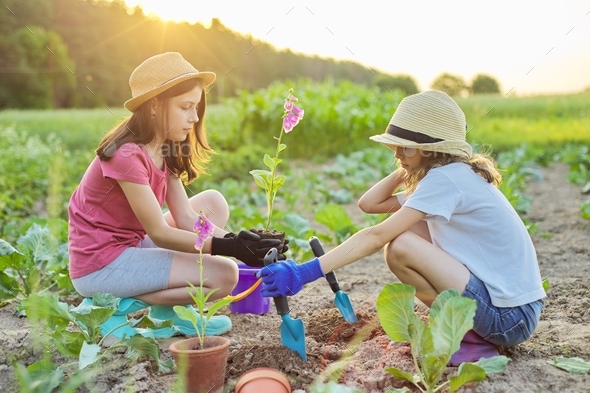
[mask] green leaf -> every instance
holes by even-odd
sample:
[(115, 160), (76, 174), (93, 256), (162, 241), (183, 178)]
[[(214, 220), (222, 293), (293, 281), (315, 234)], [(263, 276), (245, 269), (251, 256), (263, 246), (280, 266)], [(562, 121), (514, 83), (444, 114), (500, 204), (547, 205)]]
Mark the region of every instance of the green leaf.
[(3, 271), (7, 268), (12, 268), (18, 270), (20, 270), (23, 266), (22, 262), (26, 259), (25, 255), (15, 248), (9, 243), (2, 239), (0, 239), (0, 270)]
[(101, 347), (97, 344), (90, 344), (84, 341), (79, 355), (79, 369), (83, 369), (90, 365), (94, 364), (97, 360), (99, 356), (98, 355), (101, 349)]
[(2, 271), (0, 271), (0, 299), (11, 299), (15, 298), (18, 294), (20, 287), (19, 282)]
[(438, 382), (442, 376), (448, 362), (448, 358), (447, 355), (436, 350), (435, 344), (431, 328), (430, 326), (423, 326), (422, 335), (418, 349), (419, 358), (424, 378), (423, 383), (428, 388), (434, 387)]
[(462, 363), (459, 367), (457, 375), (449, 376), (450, 386), (450, 391), (453, 392), (457, 391), (459, 388), (467, 383), (481, 381), (486, 378), (486, 373), (484, 369), (480, 367), (473, 363)]
[(75, 322), (75, 318), (68, 310), (68, 305), (58, 301), (58, 295), (46, 293), (40, 296), (36, 294), (31, 294), (28, 298), (23, 301), (23, 306), (29, 319), (34, 322), (45, 321), (51, 329), (56, 331), (65, 329), (70, 322)]
[(442, 311), (445, 304), (451, 299), (455, 297), (459, 297), (460, 293), (454, 289), (448, 289), (438, 294), (431, 306), (429, 313), (429, 319), (437, 318)]
[(501, 355), (500, 356), (496, 356), (489, 358), (483, 358), (476, 362), (474, 364), (482, 368), (488, 374), (498, 373), (504, 371), (505, 368), (510, 359), (505, 356)]
[(42, 227), (35, 223), (27, 230), (26, 234), (18, 239), (17, 243), (24, 252), (30, 256), (36, 264), (46, 261), (52, 261), (57, 253), (57, 245), (55, 240), (47, 227)]
[(222, 298), (214, 302), (209, 305), (209, 309), (207, 313), (207, 318), (209, 319), (220, 309), (225, 306), (230, 304), (233, 301), (230, 299)]
[(125, 355), (132, 360), (136, 360), (142, 356), (148, 356), (157, 362), (159, 371), (162, 372), (167, 372), (171, 371), (173, 367), (173, 363), (171, 359), (164, 361), (160, 360), (160, 351), (157, 344), (153, 338), (147, 338), (140, 335), (134, 335), (123, 343), (129, 347)]
[(121, 298), (115, 296), (109, 293), (97, 293), (92, 298), (92, 302), (94, 306), (98, 307), (109, 308), (114, 310), (118, 309)]
[(378, 297), (376, 305), (379, 320), (384, 330), (391, 339), (396, 342), (410, 342), (411, 338), (408, 329), (409, 322), (415, 322), (414, 315), (414, 303), (415, 289), (413, 286), (399, 283), (385, 285)]
[(47, 360), (40, 360), (25, 368), (21, 363), (15, 363), (14, 367), (16, 376), (22, 392), (35, 393), (52, 393), (64, 380), (64, 374), (63, 370)]
[(590, 373), (590, 362), (584, 361), (583, 359), (575, 357), (573, 358), (566, 358), (560, 357), (552, 361), (548, 361), (548, 363), (554, 366), (574, 374), (585, 374)]
[(415, 376), (411, 374), (394, 367), (387, 367), (389, 368), (385, 368), (385, 371), (392, 375), (396, 380), (401, 381), (408, 381), (414, 384), (416, 381)]
[(82, 348), (83, 343), (85, 342), (84, 336), (81, 332), (75, 331), (62, 330), (54, 332), (53, 336), (55, 340), (56, 345), (60, 353), (66, 356), (78, 357)]
[(101, 325), (109, 319), (115, 312), (116, 308), (99, 307), (94, 304), (94, 298), (93, 300), (93, 304), (82, 303), (79, 305), (70, 309), (70, 313), (76, 318), (76, 322), (80, 328), (86, 330), (90, 338), (93, 342), (97, 340), (101, 331)]
[(174, 320), (170, 319), (166, 320), (156, 319), (158, 318), (153, 318), (148, 315), (145, 315), (138, 319), (130, 318), (129, 321), (130, 326), (137, 328), (150, 329), (154, 330), (164, 328), (172, 327), (174, 324)]
[(253, 177), (257, 186), (265, 190), (267, 189), (267, 186), (265, 182), (263, 177), (260, 174), (253, 170), (249, 172)]
[(429, 324), (432, 334), (434, 347), (433, 348), (437, 356), (447, 356), (445, 363), (449, 360), (451, 355), (459, 349), (461, 341), (465, 335), (473, 326), (473, 320), (477, 306), (474, 300), (467, 298), (461, 297), (457, 291), (453, 290), (442, 291), (443, 300), (442, 309), (437, 309), (429, 318)]
[(549, 280), (547, 279), (546, 279), (542, 281), (542, 286), (544, 290), (545, 291), (547, 292), (549, 290), (550, 284)]
[(279, 152), (284, 151), (282, 150), (286, 149), (287, 145), (282, 143), (280, 145), (279, 143), (278, 150)]
[(272, 171), (276, 168), (277, 163), (267, 154), (265, 154), (263, 160), (264, 164)]
[(196, 330), (199, 331), (197, 323), (197, 317), (195, 313), (183, 306), (174, 306), (173, 309), (178, 316), (178, 317), (182, 319), (190, 322), (194, 325)]
[(286, 178), (284, 175), (279, 175), (275, 177), (275, 180), (273, 186), (273, 192), (275, 193), (284, 185)]

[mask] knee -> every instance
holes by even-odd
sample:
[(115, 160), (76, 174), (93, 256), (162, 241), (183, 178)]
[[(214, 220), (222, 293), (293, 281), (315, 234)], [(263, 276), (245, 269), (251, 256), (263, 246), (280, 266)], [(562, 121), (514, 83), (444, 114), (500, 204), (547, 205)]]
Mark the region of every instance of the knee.
[(384, 251), (385, 255), (385, 260), (390, 270), (395, 273), (397, 271), (406, 267), (407, 256), (411, 254), (412, 250), (412, 234), (408, 232), (403, 232), (394, 239), (386, 246)]
[(216, 226), (221, 227), (225, 226), (229, 218), (229, 205), (223, 194), (216, 190), (210, 189), (202, 192), (198, 195), (201, 197), (197, 207), (193, 205), (194, 211), (203, 210), (207, 216)]
[(223, 296), (229, 295), (237, 285), (239, 277), (239, 271), (236, 263), (229, 259), (224, 258), (224, 264), (223, 268), (222, 273), (219, 278), (220, 284), (219, 291), (223, 292)]

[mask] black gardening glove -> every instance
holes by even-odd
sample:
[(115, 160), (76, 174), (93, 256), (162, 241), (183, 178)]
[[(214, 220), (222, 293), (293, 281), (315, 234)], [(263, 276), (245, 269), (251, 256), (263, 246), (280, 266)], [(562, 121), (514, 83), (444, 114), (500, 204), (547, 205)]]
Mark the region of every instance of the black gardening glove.
[(223, 238), (213, 237), (211, 244), (211, 255), (221, 255), (234, 257), (243, 262), (249, 266), (260, 267), (264, 266), (263, 259), (271, 248), (275, 248), (279, 249), (281, 246), (280, 240), (276, 239), (261, 239), (259, 235), (247, 230), (242, 230), (236, 235), (232, 233), (228, 233)]

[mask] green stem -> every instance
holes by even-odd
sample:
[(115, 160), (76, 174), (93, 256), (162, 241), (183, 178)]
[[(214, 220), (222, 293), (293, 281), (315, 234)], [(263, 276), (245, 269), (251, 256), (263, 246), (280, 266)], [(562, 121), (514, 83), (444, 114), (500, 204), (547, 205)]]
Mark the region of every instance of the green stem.
[[(269, 229), (273, 211), (274, 197), (275, 199), (276, 193), (274, 192), (275, 172), (277, 164), (272, 167), (271, 173), (271, 186), (269, 191), (269, 195), (267, 195), (268, 216), (268, 220), (266, 226), (266, 230)], [(279, 157), (281, 141), (283, 134), (284, 129), (281, 125), (281, 130), (278, 139), (277, 146), (274, 158), (275, 160)]]
[[(199, 322), (198, 320), (195, 327), (200, 338), (200, 345), (201, 349), (204, 348), (205, 330), (206, 324), (203, 320), (204, 309), (204, 304), (198, 305), (199, 309), (199, 314), (201, 318), (202, 330), (201, 328), (199, 332), (198, 326)], [(200, 282), (199, 284), (202, 296), (204, 294), (203, 289), (203, 261), (202, 248), (199, 252), (199, 266)]]
[[(105, 334), (101, 340), (97, 343), (97, 345), (102, 346), (103, 341), (113, 332), (118, 329), (127, 325), (128, 325), (128, 322), (121, 324), (113, 328)], [(127, 338), (129, 338), (128, 336)]]

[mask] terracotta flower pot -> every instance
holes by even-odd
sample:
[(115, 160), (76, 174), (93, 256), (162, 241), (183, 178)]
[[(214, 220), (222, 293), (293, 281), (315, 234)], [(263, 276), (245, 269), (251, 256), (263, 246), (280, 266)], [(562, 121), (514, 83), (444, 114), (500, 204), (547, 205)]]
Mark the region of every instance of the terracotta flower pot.
[(222, 391), (224, 384), (225, 375), (230, 342), (229, 338), (217, 336), (205, 336), (205, 348), (199, 350), (200, 342), (199, 337), (195, 337), (177, 341), (171, 344), (169, 348), (172, 353), (175, 360), (180, 379), (184, 377), (186, 392), (191, 393), (216, 393)]
[(256, 368), (249, 371), (242, 375), (236, 384), (234, 391), (236, 393), (291, 393), (291, 386), (289, 381), (283, 374), (276, 370), (271, 368)]

